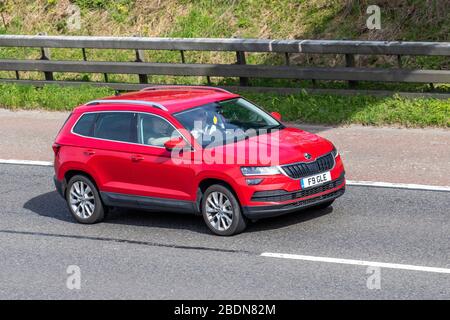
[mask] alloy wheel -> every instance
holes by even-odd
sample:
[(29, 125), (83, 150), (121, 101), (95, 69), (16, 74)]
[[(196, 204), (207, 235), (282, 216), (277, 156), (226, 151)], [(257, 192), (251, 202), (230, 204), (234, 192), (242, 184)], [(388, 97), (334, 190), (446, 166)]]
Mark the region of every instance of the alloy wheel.
[(94, 213), (95, 209), (95, 201), (94, 194), (91, 188), (85, 182), (81, 181), (77, 181), (72, 184), (70, 191), (70, 205), (73, 212), (79, 217), (83, 219), (87, 219)]
[(228, 229), (231, 225), (233, 221), (233, 208), (230, 201), (226, 195), (222, 192), (214, 191), (207, 196), (206, 203), (206, 212), (208, 220), (212, 227), (219, 231), (224, 231)]

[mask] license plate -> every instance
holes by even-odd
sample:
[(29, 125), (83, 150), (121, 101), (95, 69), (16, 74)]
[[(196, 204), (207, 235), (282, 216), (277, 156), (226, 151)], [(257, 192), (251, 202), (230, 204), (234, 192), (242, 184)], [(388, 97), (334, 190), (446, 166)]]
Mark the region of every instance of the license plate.
[(300, 181), (302, 190), (303, 189), (308, 188), (314, 186), (320, 185), (326, 182), (331, 181), (331, 176), (330, 171), (311, 176), (303, 178)]

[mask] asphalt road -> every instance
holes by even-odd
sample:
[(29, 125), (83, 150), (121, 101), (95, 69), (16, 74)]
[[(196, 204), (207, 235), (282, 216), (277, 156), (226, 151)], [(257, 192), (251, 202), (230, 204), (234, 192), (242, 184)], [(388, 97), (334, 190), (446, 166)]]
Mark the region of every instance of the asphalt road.
[[(70, 217), (64, 202), (54, 190), (51, 178), (54, 171), (51, 167), (0, 165), (0, 299), (89, 299), (93, 298), (210, 299), (450, 299), (450, 274), (385, 268), (381, 268), (381, 289), (368, 289), (367, 282), (369, 275), (365, 266), (273, 258), (260, 256), (263, 252), (283, 253), (445, 268), (450, 268), (450, 194), (446, 192), (403, 190), (367, 187), (348, 187), (346, 194), (335, 202), (332, 208), (319, 211), (310, 210), (256, 222), (243, 234), (228, 238), (214, 236), (209, 233), (201, 218), (194, 216), (117, 210), (113, 211), (104, 223), (93, 225), (79, 225)], [(66, 287), (68, 265), (77, 265), (81, 272), (81, 288), (70, 290)]]

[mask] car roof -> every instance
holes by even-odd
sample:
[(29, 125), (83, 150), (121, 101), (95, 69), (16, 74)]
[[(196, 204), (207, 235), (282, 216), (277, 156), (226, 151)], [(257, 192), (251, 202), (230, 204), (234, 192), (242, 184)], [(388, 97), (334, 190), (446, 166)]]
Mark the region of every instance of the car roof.
[[(238, 97), (240, 96), (232, 93), (220, 88), (197, 86), (154, 86), (142, 90), (104, 98), (100, 100), (96, 100), (76, 108), (76, 111), (81, 111), (86, 112), (92, 109), (98, 110), (105, 105), (105, 109), (112, 109), (112, 105), (126, 105), (132, 107), (133, 110), (149, 111), (153, 104), (154, 108), (163, 110), (171, 114), (212, 102), (225, 100)], [(117, 104), (111, 102), (117, 99)], [(136, 104), (132, 103), (136, 100)]]

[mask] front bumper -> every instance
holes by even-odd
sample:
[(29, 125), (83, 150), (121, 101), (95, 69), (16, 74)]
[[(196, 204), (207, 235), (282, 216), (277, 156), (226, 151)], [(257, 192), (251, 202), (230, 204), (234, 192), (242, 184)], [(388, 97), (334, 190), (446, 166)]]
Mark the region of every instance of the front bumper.
[(305, 197), (297, 199), (294, 201), (287, 203), (266, 205), (248, 206), (242, 206), (243, 213), (247, 218), (254, 219), (273, 217), (293, 212), (310, 207), (333, 200), (343, 195), (345, 191), (345, 179), (343, 175), (335, 181), (343, 180), (332, 189)]

